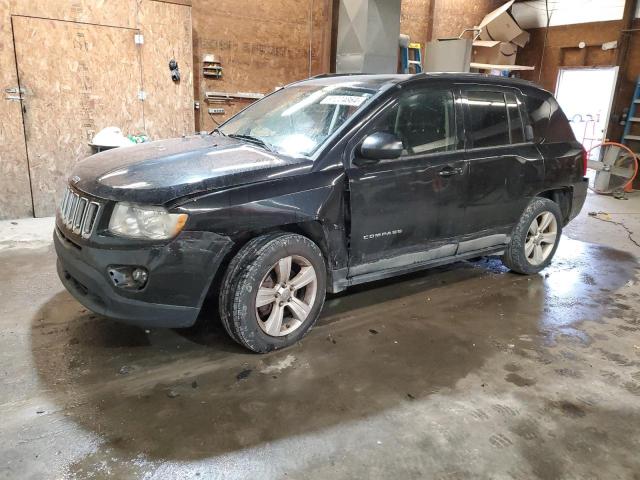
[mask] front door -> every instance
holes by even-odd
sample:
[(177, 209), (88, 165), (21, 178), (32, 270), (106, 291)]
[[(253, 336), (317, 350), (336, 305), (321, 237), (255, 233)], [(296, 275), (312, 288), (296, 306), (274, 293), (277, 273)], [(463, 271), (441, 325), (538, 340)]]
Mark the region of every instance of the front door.
[(406, 91), (382, 108), (353, 141), (352, 161), (359, 153), (359, 145), (367, 135), (377, 132), (394, 133), (403, 143), (404, 150), (400, 158), (380, 160), (376, 163), (355, 165), (351, 160), (347, 166), (349, 181), (351, 216), (350, 255), (349, 276), (397, 268), (455, 254), (457, 245), (456, 236), (463, 230), (465, 185), (468, 171), (460, 134), (461, 116), (451, 90), (430, 87)]

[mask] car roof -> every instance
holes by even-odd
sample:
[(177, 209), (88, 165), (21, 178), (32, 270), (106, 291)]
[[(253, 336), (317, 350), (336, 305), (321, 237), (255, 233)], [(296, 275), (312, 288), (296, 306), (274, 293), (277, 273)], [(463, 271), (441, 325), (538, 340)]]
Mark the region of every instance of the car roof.
[(378, 90), (388, 86), (406, 84), (431, 80), (449, 81), (453, 83), (476, 84), (492, 84), (498, 86), (506, 86), (531, 88), (542, 92), (549, 93), (538, 85), (532, 82), (520, 79), (477, 73), (422, 73), (418, 74), (322, 74), (293, 84), (323, 85), (331, 85), (343, 83), (347, 83), (374, 90)]
[(347, 84), (356, 85), (362, 88), (369, 88), (373, 90), (377, 90), (384, 86), (396, 84), (410, 79), (416, 75), (410, 74), (322, 74), (310, 78), (292, 83), (296, 85), (302, 84), (309, 85), (328, 86), (338, 84)]

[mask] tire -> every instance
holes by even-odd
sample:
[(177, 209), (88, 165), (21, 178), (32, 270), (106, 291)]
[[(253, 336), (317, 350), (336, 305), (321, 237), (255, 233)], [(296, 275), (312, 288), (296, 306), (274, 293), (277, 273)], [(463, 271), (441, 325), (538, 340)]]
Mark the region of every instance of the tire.
[[(296, 234), (277, 232), (254, 238), (244, 245), (231, 261), (223, 278), (219, 296), (219, 310), (223, 326), (231, 338), (243, 346), (257, 353), (264, 353), (289, 346), (300, 340), (315, 323), (323, 307), (326, 291), (326, 267), (322, 253), (316, 244), (306, 237)], [(288, 262), (290, 262), (289, 275), (285, 277)], [(281, 326), (277, 323), (282, 317)]]
[[(536, 197), (529, 204), (523, 213), (518, 223), (513, 230), (510, 242), (507, 247), (503, 256), (503, 262), (510, 270), (522, 274), (534, 274), (539, 272), (550, 264), (559, 244), (562, 231), (562, 216), (559, 206), (554, 202), (546, 198)], [(535, 219), (538, 227), (545, 227), (540, 234), (533, 224)]]

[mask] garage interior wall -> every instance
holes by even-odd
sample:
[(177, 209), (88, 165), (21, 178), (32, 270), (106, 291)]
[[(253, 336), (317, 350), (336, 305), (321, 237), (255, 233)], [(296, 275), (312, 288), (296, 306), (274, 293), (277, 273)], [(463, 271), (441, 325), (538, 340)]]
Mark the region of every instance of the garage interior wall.
[(478, 25), (485, 15), (504, 3), (504, 0), (479, 0), (471, 2), (467, 0), (402, 0), (401, 9), (401, 33), (409, 35), (412, 42), (419, 42), (424, 49), (426, 42), (432, 39), (458, 37), (463, 30)]
[[(309, 76), (331, 71), (331, 52), (336, 0), (271, 0), (267, 2), (242, 0), (0, 0), (0, 83), (3, 95), (0, 119), (0, 219), (26, 217), (35, 216), (52, 215), (65, 178), (73, 164), (91, 153), (88, 144), (90, 136), (106, 126), (119, 126), (126, 133), (146, 133), (153, 140), (214, 128), (214, 123), (208, 114), (208, 108), (223, 108), (225, 113), (214, 117), (219, 123), (252, 102), (238, 99), (222, 104), (206, 104), (206, 91), (268, 93), (277, 87)], [(478, 24), (484, 15), (500, 4), (503, 0), (402, 0), (401, 31), (423, 45), (431, 38), (458, 36), (463, 29)], [(202, 58), (207, 54), (216, 55), (223, 64), (222, 79), (204, 78)], [(38, 88), (23, 82), (25, 113), (7, 90), (17, 87), (19, 71)], [(178, 61), (182, 77), (179, 83), (171, 82), (168, 62), (172, 57)], [(136, 46), (126, 40), (136, 33), (144, 34), (144, 44)], [(147, 95), (144, 101), (138, 100), (136, 93), (141, 90)], [(42, 49), (41, 41), (51, 43)], [(194, 112), (194, 99), (200, 108)], [(115, 118), (123, 125), (112, 125)], [(82, 52), (88, 47), (92, 56)]]
[[(208, 108), (222, 108), (225, 114), (214, 115), (215, 121), (220, 122), (247, 106), (252, 100), (235, 99), (227, 103), (206, 104), (204, 92), (251, 93), (268, 94), (278, 87), (310, 76), (330, 72), (332, 0), (271, 0), (267, 2), (256, 2), (252, 0), (193, 0), (193, 18), (195, 98), (201, 105), (196, 117), (196, 130), (211, 130), (215, 125), (208, 112)], [(222, 64), (223, 76), (219, 79), (203, 76), (202, 72), (204, 55), (215, 55)]]
[[(536, 66), (534, 71), (522, 73), (522, 77), (540, 84), (549, 91), (555, 92), (558, 74), (560, 67), (599, 66), (615, 66), (617, 49), (602, 50), (601, 44), (618, 40), (622, 26), (622, 20), (557, 26), (550, 26), (545, 47), (545, 28), (530, 29), (531, 37), (530, 43), (518, 53), (518, 64)], [(624, 127), (618, 124), (622, 111), (629, 106), (637, 78), (640, 74), (640, 30), (631, 33), (625, 68), (621, 70), (620, 87), (612, 113), (608, 136), (613, 141), (619, 141)], [(585, 42), (587, 48), (583, 49), (577, 48), (579, 42)], [(634, 20), (633, 29), (640, 27), (640, 21)]]
[[(196, 116), (196, 130), (209, 130), (215, 126), (208, 112), (208, 108), (223, 108), (226, 113), (213, 116), (219, 123), (249, 104), (250, 100), (235, 99), (232, 103), (208, 105), (204, 100), (205, 91), (268, 93), (277, 87), (309, 76), (331, 71), (331, 54), (332, 28), (337, 27), (335, 12), (340, 2), (332, 0), (272, 0), (268, 2), (256, 2), (249, 0), (193, 0), (195, 99), (200, 102), (200, 109)], [(423, 46), (432, 35), (436, 38), (458, 36), (463, 29), (477, 25), (486, 14), (501, 4), (502, 0), (402, 0), (401, 7), (401, 33), (408, 34), (414, 42), (420, 42)], [(222, 61), (223, 79), (205, 78), (202, 74), (202, 61), (205, 54), (214, 54)]]
[[(151, 139), (176, 136), (193, 131), (192, 25), (190, 1), (129, 0), (89, 0), (0, 0), (0, 85), (2, 89), (0, 124), (0, 219), (33, 216), (41, 216), (52, 215), (69, 170), (74, 163), (90, 154), (89, 139), (116, 118), (125, 124), (120, 126), (126, 134), (146, 133)], [(173, 57), (178, 61), (182, 74), (181, 82), (175, 83), (171, 80), (168, 64)], [(16, 99), (19, 75), (24, 99), (24, 112)], [(136, 32), (144, 35), (144, 44), (136, 45), (134, 39)], [(139, 99), (138, 92), (144, 92), (144, 101)]]

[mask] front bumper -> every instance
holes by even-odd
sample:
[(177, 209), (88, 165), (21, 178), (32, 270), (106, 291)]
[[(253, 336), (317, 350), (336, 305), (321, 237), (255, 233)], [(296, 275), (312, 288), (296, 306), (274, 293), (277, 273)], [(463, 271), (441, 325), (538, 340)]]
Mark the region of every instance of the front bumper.
[[(124, 322), (144, 327), (163, 327), (172, 328), (187, 327), (194, 324), (212, 281), (232, 244), (231, 239), (209, 232), (183, 232), (168, 244), (122, 249), (102, 248), (79, 241), (58, 225), (54, 233), (54, 244), (58, 258), (57, 269), (60, 279), (68, 291), (82, 304), (95, 313)], [(142, 290), (127, 290), (114, 286), (107, 273), (108, 268), (114, 265), (144, 266), (149, 271), (149, 280)]]

